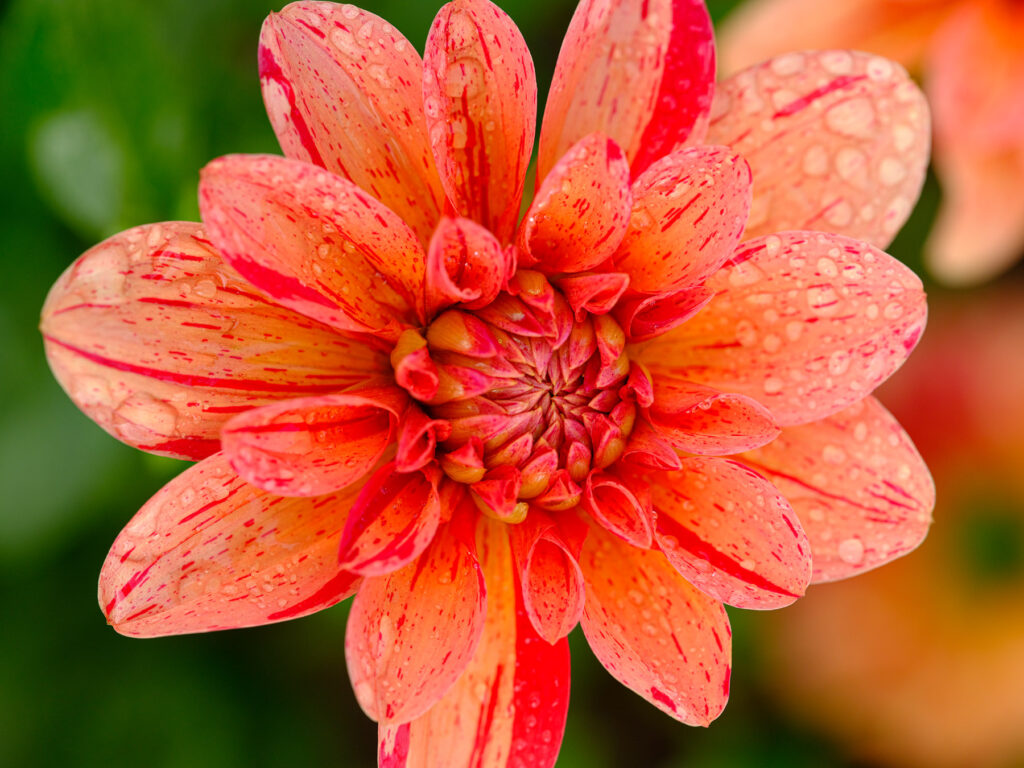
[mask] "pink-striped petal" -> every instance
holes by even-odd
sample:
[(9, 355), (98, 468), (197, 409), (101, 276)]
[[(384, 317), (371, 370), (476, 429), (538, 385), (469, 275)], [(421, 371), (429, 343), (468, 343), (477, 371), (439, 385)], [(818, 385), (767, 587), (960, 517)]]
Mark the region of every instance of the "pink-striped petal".
[(415, 561), (387, 575), (364, 580), (356, 596), (347, 624), (345, 652), (348, 669), (358, 702), (368, 717), (384, 724), (405, 723), (423, 714), (450, 689), (471, 659), (484, 629), (486, 593), (483, 574), (474, 553), (472, 527), (466, 523), (467, 536), (455, 529), (469, 520), (461, 516), (441, 527), (430, 546)]
[(223, 454), (215, 454), (180, 474), (146, 503), (116, 539), (101, 570), (98, 598), (110, 624), (123, 635), (150, 637), (261, 625), (304, 616), (337, 603), (354, 593), (359, 578), (339, 567), (336, 555), (337, 539), (359, 487), (315, 498), (287, 498), (271, 495), (236, 476)]
[(619, 681), (670, 716), (689, 725), (707, 725), (721, 713), (729, 696), (731, 637), (728, 618), (721, 603), (708, 597), (691, 585), (672, 566), (661, 552), (636, 548), (594, 526), (583, 547), (580, 563), (586, 583), (586, 604), (581, 624), (589, 645), (603, 666)]
[(683, 458), (682, 471), (660, 475), (652, 482), (651, 493), (657, 516), (657, 543), (672, 565), (693, 585), (712, 597), (733, 606), (750, 609), (773, 609), (791, 604), (804, 593), (811, 576), (811, 547), (796, 515), (788, 502), (769, 481), (739, 463), (719, 458)]
[(879, 566), (913, 550), (926, 536), (935, 502), (935, 488), (926, 466), (900, 425), (874, 398), (868, 398), (817, 423), (784, 429), (776, 441), (742, 457), (742, 461), (764, 475), (786, 496), (803, 523), (813, 549), (813, 582), (824, 582), (849, 577)]
[(718, 85), (707, 141), (730, 146), (749, 161), (754, 177), (754, 198), (746, 233), (747, 239), (783, 230), (805, 229), (835, 232), (885, 248), (908, 217), (921, 188), (929, 154), (929, 112), (923, 94), (899, 65), (869, 54), (845, 51), (790, 53), (741, 72)]
[(519, 30), (505, 12), (487, 0), (455, 0), (442, 7), (435, 18), (427, 40), (424, 61), (424, 102), (431, 146), (445, 192), (457, 212), (491, 230), (503, 244), (509, 241), (519, 216), (521, 199), (535, 131), (537, 92), (533, 60)]
[(603, 472), (591, 472), (586, 479), (581, 506), (599, 525), (635, 547), (648, 548), (652, 545), (655, 521), (647, 482), (633, 479), (628, 473), (622, 475)]
[(550, 274), (584, 272), (602, 263), (615, 252), (628, 226), (632, 204), (629, 166), (620, 146), (599, 132), (587, 135), (571, 147), (543, 180), (527, 213), (519, 233), (520, 263)]
[(222, 434), (223, 449), (234, 470), (247, 481), (271, 493), (284, 496), (317, 496), (338, 490), (354, 483), (372, 470), (394, 438), (395, 428), (408, 400), (405, 392), (395, 387), (377, 387), (347, 393), (289, 400), (245, 412), (236, 416), (225, 425)]
[(745, 242), (726, 266), (707, 282), (716, 295), (706, 308), (678, 329), (653, 340), (633, 355), (657, 376), (659, 372), (749, 396), (765, 405), (781, 426), (805, 423), (830, 415), (863, 398), (893, 372), (911, 352), (923, 329), (927, 309), (920, 279), (900, 262), (870, 246), (841, 236), (824, 233), (789, 232)]
[(378, 756), (380, 768), (553, 768), (559, 751), (568, 709), (569, 685), (569, 650), (565, 637), (551, 645), (536, 635), (526, 614), (515, 584), (515, 571), (505, 525), (481, 517), (478, 527), (478, 554), (487, 585), (487, 608), (484, 632), (474, 657), (452, 690), (422, 717), (400, 726), (380, 726)]
[(437, 443), (447, 438), (451, 431), (451, 424), (445, 420), (432, 419), (417, 406), (411, 404), (402, 415), (395, 460), (398, 472), (411, 472), (421, 469), (434, 460)]
[(634, 203), (628, 229), (613, 259), (615, 269), (629, 274), (631, 290), (642, 293), (665, 293), (692, 286), (717, 270), (731, 255), (742, 235), (750, 205), (752, 180), (749, 167), (743, 158), (724, 147), (694, 147), (677, 151), (653, 164), (633, 184)]
[(431, 542), (442, 519), (441, 499), (438, 493), (439, 473), (432, 465), (410, 473), (397, 472), (394, 461), (380, 468), (369, 480), (354, 505), (341, 536), (339, 563), (347, 570), (369, 576), (382, 576), (404, 566), (422, 553)]
[(477, 309), (488, 305), (494, 300), (509, 276), (509, 264), (500, 243), (489, 231), (469, 219), (444, 217), (440, 222), (430, 241), (427, 258), (426, 290), (428, 318), (434, 316), (439, 310), (456, 303), (461, 303), (468, 309)]
[(572, 307), (577, 321), (582, 322), (587, 315), (607, 314), (612, 311), (628, 288), (629, 278), (626, 274), (610, 272), (600, 272), (564, 277), (554, 282)]
[(214, 160), (204, 168), (199, 186), (200, 208), (209, 236), (228, 262), (248, 280), (281, 304), (340, 329), (374, 333), (394, 341), (403, 328), (419, 325), (424, 318), (425, 256), (414, 232), (397, 215), (350, 182), (313, 165), (275, 156), (231, 155)]
[(702, 284), (671, 293), (629, 297), (617, 303), (614, 314), (630, 342), (646, 341), (663, 334), (682, 324), (702, 309), (713, 297), (713, 293)]
[(118, 440), (159, 455), (198, 460), (219, 450), (221, 426), (237, 413), (278, 400), (343, 390), (389, 372), (388, 356), (359, 341), (266, 300), (228, 266), (212, 246), (200, 224), (173, 222), (137, 227), (114, 236), (92, 248), (67, 269), (49, 293), (43, 309), (41, 327), (51, 368), (61, 385), (84, 412)]
[(294, 2), (267, 17), (260, 36), (259, 70), (267, 111), (284, 153), (292, 159), (312, 162), (352, 182), (401, 216), (425, 245), (439, 217), (443, 198), (428, 142), (422, 98), (422, 62), (414, 47), (394, 27), (373, 14), (353, 6), (322, 2)]

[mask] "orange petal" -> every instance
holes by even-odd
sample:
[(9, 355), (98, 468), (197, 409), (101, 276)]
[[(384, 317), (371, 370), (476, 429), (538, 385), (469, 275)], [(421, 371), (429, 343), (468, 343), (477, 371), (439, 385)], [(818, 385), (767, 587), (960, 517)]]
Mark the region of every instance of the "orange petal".
[(505, 525), (481, 517), (478, 526), (478, 554), (487, 585), (487, 610), (483, 635), (473, 659), (450, 692), (422, 717), (401, 726), (380, 726), (378, 762), (382, 768), (511, 768), (515, 766), (553, 768), (560, 747), (568, 708), (569, 688), (569, 650), (565, 637), (551, 645), (539, 638), (527, 617), (515, 585), (515, 572)]
[(394, 341), (404, 327), (419, 325), (424, 317), (425, 257), (416, 236), (398, 216), (351, 183), (313, 165), (279, 157), (258, 155), (231, 155), (214, 160), (203, 169), (199, 189), (201, 211), (210, 237), (229, 263), (247, 279), (283, 305), (340, 329), (374, 333)]
[(223, 449), (234, 470), (247, 481), (271, 493), (286, 496), (314, 496), (332, 492), (354, 483), (372, 470), (393, 438), (396, 425), (408, 399), (403, 391), (395, 387), (378, 387), (349, 393), (294, 399), (248, 411), (236, 416), (225, 425), (222, 433)]
[(586, 582), (586, 605), (581, 624), (589, 645), (603, 666), (619, 681), (670, 716), (689, 725), (707, 725), (721, 713), (728, 698), (730, 670), (731, 632), (723, 604), (704, 595), (684, 579), (659, 551), (637, 549), (594, 526), (583, 547), (580, 563)]
[(352, 6), (321, 2), (294, 2), (267, 17), (260, 36), (259, 67), (266, 109), (285, 155), (293, 159), (312, 162), (352, 182), (401, 216), (426, 244), (437, 222), (443, 198), (428, 143), (422, 99), (422, 62), (414, 47), (394, 27), (373, 14)]
[(681, 472), (661, 474), (652, 484), (651, 491), (658, 522), (656, 541), (671, 564), (692, 584), (707, 594), (730, 605), (750, 609), (771, 609), (787, 606), (803, 595), (811, 577), (811, 547), (799, 521), (789, 503), (769, 481), (738, 463), (718, 458), (683, 458)]
[(929, 115), (924, 96), (900, 66), (874, 55), (846, 51), (790, 53), (744, 71), (722, 82), (716, 92), (708, 141), (730, 146), (750, 163), (754, 180), (754, 197), (745, 237), (750, 238), (782, 230), (805, 229), (835, 232), (885, 248), (908, 217), (921, 188), (929, 154)]
[(359, 341), (268, 301), (231, 269), (211, 246), (200, 224), (177, 222), (142, 226), (120, 233), (89, 250), (65, 271), (50, 292), (42, 312), (42, 327), (48, 359), (57, 379), (79, 407), (110, 434), (131, 445), (161, 455), (197, 460), (219, 450), (221, 426), (236, 413), (282, 399), (342, 390), (388, 372), (387, 356)]
[(643, 293), (664, 293), (692, 286), (718, 269), (739, 243), (750, 207), (751, 185), (750, 169), (744, 159), (725, 147), (694, 147), (675, 152), (652, 165), (633, 184), (634, 203), (627, 232), (613, 260), (616, 269), (630, 275), (630, 290)]
[(583, 272), (598, 266), (615, 252), (628, 226), (632, 200), (629, 184), (630, 169), (622, 150), (614, 141), (599, 133), (586, 135), (573, 145), (546, 176), (525, 216), (519, 235), (521, 264), (536, 264), (536, 269), (550, 274)]
[(467, 519), (463, 517), (441, 527), (432, 543), (415, 561), (385, 576), (365, 579), (356, 596), (348, 621), (345, 645), (347, 666), (359, 704), (370, 718), (385, 724), (406, 722), (424, 713), (450, 689), (469, 662), (483, 633), (485, 610), (485, 587), (483, 575), (472, 547), (472, 528), (466, 537), (452, 529)]
[(455, 0), (442, 7), (435, 18), (427, 40), (424, 61), (424, 100), (430, 141), (445, 192), (457, 212), (491, 230), (503, 244), (508, 241), (518, 219), (526, 172), (532, 152), (536, 118), (536, 80), (532, 58), (519, 30), (505, 12), (487, 0)]
[(676, 292), (626, 298), (616, 304), (614, 315), (625, 332), (630, 342), (642, 342), (666, 333), (686, 321), (706, 306), (713, 296), (712, 292), (702, 284), (690, 288), (686, 288)]
[(649, 492), (646, 482), (634, 480), (631, 476), (600, 472), (592, 472), (587, 475), (581, 506), (599, 525), (633, 546), (646, 549), (652, 545), (655, 523)]
[(444, 217), (430, 240), (427, 258), (426, 292), (428, 317), (433, 317), (440, 309), (461, 302), (468, 310), (486, 306), (494, 300), (509, 276), (507, 260), (499, 242), (490, 232), (469, 219)]
[(926, 304), (920, 280), (908, 268), (875, 248), (841, 236), (808, 232), (787, 232), (743, 243), (729, 263), (707, 282), (716, 295), (704, 310), (679, 328), (653, 340), (632, 355), (655, 373), (690, 379), (726, 391), (748, 395), (768, 407), (780, 426), (806, 423), (837, 412), (868, 394), (905, 361), (924, 328)]
[(336, 561), (337, 541), (348, 509), (356, 497), (358, 486), (329, 496), (290, 499), (271, 495), (235, 476), (223, 454), (216, 454), (184, 471), (147, 502), (117, 538), (104, 563), (99, 580), (99, 600), (109, 622), (120, 634), (148, 637), (255, 626), (307, 615), (339, 602), (354, 593), (358, 577), (341, 569)]
[(784, 429), (776, 441), (742, 457), (742, 461), (767, 477), (788, 499), (804, 525), (813, 549), (813, 583), (849, 577), (879, 566), (913, 550), (926, 536), (935, 502), (935, 489), (929, 473), (913, 444), (894, 418), (873, 398), (869, 397), (841, 412), (813, 424)]

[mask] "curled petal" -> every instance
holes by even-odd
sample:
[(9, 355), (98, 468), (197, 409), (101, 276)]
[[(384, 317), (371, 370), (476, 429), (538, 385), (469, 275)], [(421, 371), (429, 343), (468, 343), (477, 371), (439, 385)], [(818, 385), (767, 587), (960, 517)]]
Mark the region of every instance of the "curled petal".
[(675, 719), (690, 725), (707, 725), (720, 714), (728, 699), (730, 670), (731, 636), (728, 618), (721, 603), (698, 591), (672, 567), (661, 552), (637, 549), (598, 527), (592, 527), (579, 561), (586, 581), (586, 604), (581, 624), (589, 645), (603, 666), (620, 682)]
[(438, 488), (440, 473), (430, 466), (410, 473), (397, 472), (394, 461), (381, 468), (371, 477), (354, 503), (341, 537), (339, 560), (341, 566), (353, 572), (369, 576), (384, 575), (405, 565), (418, 556), (430, 543), (441, 520), (442, 512)]
[(682, 327), (650, 342), (634, 354), (657, 378), (658, 372), (750, 396), (765, 405), (781, 426), (810, 422), (841, 410), (872, 391), (904, 361), (919, 339), (925, 323), (926, 303), (920, 279), (901, 263), (872, 247), (839, 235), (792, 231), (745, 242), (726, 266), (707, 283), (716, 294), (707, 307)]
[(648, 548), (652, 546), (655, 522), (650, 496), (646, 483), (634, 479), (628, 475), (618, 475), (602, 472), (593, 472), (588, 475), (581, 503), (582, 508), (598, 523), (604, 528), (635, 547)]
[(713, 297), (714, 293), (704, 285), (697, 285), (671, 293), (648, 296), (636, 296), (623, 299), (615, 307), (614, 314), (631, 342), (639, 342), (648, 340), (665, 333), (685, 322), (706, 306)]
[(289, 3), (280, 13), (270, 13), (260, 35), (259, 70), (267, 111), (284, 153), (290, 158), (311, 162), (353, 182), (402, 217), (425, 244), (437, 222), (443, 199), (428, 142), (422, 98), (422, 62), (414, 47), (394, 27), (373, 14), (351, 6), (306, 1)]
[(646, 468), (664, 470), (675, 470), (681, 467), (680, 458), (667, 439), (660, 430), (655, 429), (646, 419), (638, 419), (626, 445), (623, 456), (631, 463)]
[(519, 238), (521, 263), (535, 264), (537, 269), (550, 274), (584, 272), (599, 265), (614, 253), (628, 226), (632, 201), (629, 166), (620, 146), (599, 132), (584, 137), (569, 149), (544, 179), (524, 219)]
[(754, 198), (745, 238), (751, 238), (783, 230), (821, 230), (846, 235), (884, 249), (908, 217), (921, 188), (929, 154), (929, 110), (923, 94), (899, 65), (870, 54), (847, 51), (790, 53), (743, 71), (721, 83), (716, 90), (708, 141), (730, 146), (749, 162), (755, 179)]
[(150, 637), (262, 625), (306, 615), (328, 607), (353, 594), (360, 579), (337, 565), (336, 543), (348, 509), (356, 497), (358, 486), (330, 495), (313, 498), (285, 498), (269, 494), (234, 475), (223, 454), (216, 454), (185, 470), (148, 501), (116, 539), (104, 563), (99, 580), (99, 602), (111, 625), (123, 635)]
[(475, 309), (491, 304), (508, 277), (507, 260), (500, 244), (490, 232), (469, 219), (444, 217), (431, 238), (427, 256), (426, 288), (428, 316), (433, 316), (439, 309), (461, 302), (467, 309)]
[(612, 272), (602, 272), (589, 274), (569, 276), (556, 281), (557, 285), (572, 307), (578, 322), (582, 322), (587, 315), (607, 314), (613, 309), (630, 284), (628, 275)]
[(483, 513), (496, 519), (511, 523), (520, 522), (526, 513), (526, 505), (517, 501), (521, 484), (521, 474), (515, 466), (502, 465), (488, 471), (484, 478), (470, 486), (471, 496), (478, 507)]
[(254, 285), (280, 303), (317, 320), (342, 329), (379, 334), (394, 341), (404, 327), (419, 325), (424, 317), (425, 256), (414, 232), (395, 214), (357, 186), (316, 166), (280, 157), (233, 155), (214, 160), (203, 169), (199, 186), (200, 208), (209, 236), (228, 262)]
[(532, 58), (519, 30), (505, 12), (487, 0), (453, 0), (437, 13), (428, 36), (424, 61), (424, 101), (431, 146), (445, 192), (458, 213), (481, 224), (507, 243), (518, 219), (526, 171), (532, 151), (536, 117), (536, 80)]
[(437, 442), (447, 439), (452, 429), (448, 421), (429, 418), (418, 406), (410, 405), (403, 415), (399, 431), (397, 452), (395, 457), (396, 471), (401, 472), (411, 472), (421, 469), (434, 459)]
[(415, 330), (409, 329), (402, 333), (390, 354), (390, 360), (394, 373), (395, 381), (414, 398), (421, 401), (430, 401), (436, 397), (441, 383), (441, 374), (437, 366), (431, 358), (426, 339)]
[(137, 227), (114, 236), (92, 248), (67, 269), (48, 294), (41, 321), (47, 356), (57, 379), (79, 407), (110, 434), (131, 445), (161, 455), (197, 460), (219, 451), (221, 426), (237, 413), (283, 399), (337, 392), (388, 373), (387, 357), (369, 343), (350, 337), (268, 301), (240, 277), (212, 247), (201, 224), (174, 222)]
[(776, 441), (743, 456), (741, 460), (772, 481), (792, 504), (809, 536), (814, 558), (813, 582), (824, 582), (849, 577), (882, 565), (916, 548), (926, 536), (935, 502), (935, 488), (926, 466), (900, 425), (874, 398), (868, 398), (819, 422), (785, 429)]
[(658, 476), (652, 484), (651, 492), (658, 523), (656, 541), (671, 564), (692, 584), (707, 594), (728, 604), (747, 609), (771, 609), (789, 605), (804, 593), (811, 576), (811, 547), (798, 519), (787, 501), (769, 481), (738, 463), (716, 458), (685, 458), (681, 471)]
[(349, 393), (289, 400), (247, 411), (234, 417), (225, 426), (222, 432), (223, 449), (233, 468), (244, 479), (271, 493), (284, 496), (315, 496), (332, 492), (352, 484), (372, 470), (393, 438), (395, 427), (407, 400), (405, 393), (394, 387), (381, 387)]

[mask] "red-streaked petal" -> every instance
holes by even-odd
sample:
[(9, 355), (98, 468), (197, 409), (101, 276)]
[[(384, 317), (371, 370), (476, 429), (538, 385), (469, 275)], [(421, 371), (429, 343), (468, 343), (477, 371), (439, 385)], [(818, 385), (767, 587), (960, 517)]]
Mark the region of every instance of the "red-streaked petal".
[(724, 393), (709, 387), (680, 379), (659, 376), (654, 378), (654, 402), (648, 413), (648, 418), (665, 440), (677, 450), (700, 455), (728, 455), (757, 448), (776, 438), (780, 431), (771, 414), (763, 405), (744, 395)]
[(603, 666), (620, 682), (675, 719), (690, 725), (707, 725), (720, 714), (728, 699), (730, 671), (731, 633), (724, 607), (692, 586), (672, 566), (661, 552), (636, 548), (594, 526), (583, 547), (580, 563), (586, 582), (586, 604), (581, 624), (589, 645)]
[(250, 410), (236, 416), (225, 425), (221, 435), (224, 452), (236, 472), (247, 481), (271, 493), (284, 496), (315, 496), (332, 492), (352, 484), (372, 470), (393, 440), (395, 427), (408, 399), (403, 390), (393, 387), (380, 387), (347, 393), (289, 400)]
[(352, 183), (308, 163), (267, 155), (231, 155), (214, 160), (203, 169), (199, 187), (200, 207), (209, 236), (228, 262), (254, 285), (285, 306), (340, 329), (375, 333), (393, 341), (404, 327), (419, 325), (424, 316), (425, 256), (414, 232), (398, 216)]
[(182, 221), (141, 226), (121, 233), (90, 249), (65, 271), (49, 293), (43, 309), (41, 327), (51, 368), (61, 385), (84, 412), (118, 440), (160, 455), (197, 460), (219, 451), (221, 426), (236, 413), (282, 399), (344, 390), (388, 372), (387, 356), (359, 341), (266, 300), (228, 266), (208, 241), (201, 225)]
[(472, 549), (472, 528), (467, 537), (452, 529), (467, 519), (461, 517), (441, 527), (430, 546), (416, 560), (389, 575), (365, 579), (354, 600), (346, 631), (345, 655), (353, 687), (360, 706), (371, 719), (384, 723), (403, 723), (422, 715), (454, 684), (473, 655), (483, 632), (486, 600), (483, 574)]
[(899, 65), (869, 54), (845, 51), (790, 53), (744, 71), (722, 82), (716, 91), (708, 142), (730, 145), (750, 163), (754, 179), (754, 198), (745, 238), (791, 229), (823, 230), (845, 235), (885, 248), (908, 217), (922, 186), (930, 148), (929, 112), (924, 96)]
[(519, 30), (505, 12), (487, 0), (454, 0), (443, 7), (435, 18), (427, 40), (424, 61), (424, 102), (431, 146), (445, 192), (458, 213), (483, 225), (504, 243), (509, 240), (518, 219), (523, 188), (534, 141), (537, 95), (533, 60)]
[(785, 429), (776, 441), (740, 458), (765, 476), (786, 496), (803, 523), (813, 548), (813, 583), (843, 579), (874, 568), (915, 549), (926, 536), (935, 502), (935, 489), (928, 470), (912, 443), (895, 419), (873, 398), (868, 398), (819, 422)]
[(268, 16), (260, 35), (259, 70), (267, 111), (284, 153), (292, 159), (312, 162), (352, 182), (400, 215), (426, 244), (439, 216), (443, 197), (428, 142), (422, 99), (422, 62), (415, 48), (391, 24), (355, 6), (321, 2), (295, 2)]
[(339, 602), (354, 593), (359, 578), (339, 567), (336, 556), (338, 535), (359, 487), (316, 498), (288, 498), (273, 496), (237, 477), (222, 454), (217, 454), (185, 470), (145, 504), (116, 539), (104, 563), (99, 580), (99, 602), (111, 625), (123, 635), (148, 637), (254, 626), (305, 616)]
[(478, 527), (478, 554), (487, 585), (487, 609), (484, 633), (473, 659), (450, 692), (421, 718), (400, 726), (382, 726), (379, 730), (378, 764), (383, 768), (494, 768), (553, 768), (559, 751), (568, 708), (570, 670), (568, 644), (564, 637), (551, 646), (534, 632), (519, 596), (505, 525), (481, 517)]
[(481, 308), (492, 302), (508, 278), (508, 262), (499, 242), (489, 231), (469, 219), (444, 217), (440, 222), (430, 241), (427, 258), (426, 290), (428, 318), (434, 316), (439, 310), (459, 302), (469, 309)]
[(645, 341), (663, 334), (683, 323), (700, 311), (713, 297), (713, 292), (702, 284), (672, 293), (626, 298), (616, 304), (614, 315), (631, 343)]
[(628, 226), (632, 201), (629, 166), (620, 146), (599, 132), (584, 137), (570, 148), (544, 179), (525, 217), (519, 234), (520, 264), (535, 264), (537, 269), (550, 274), (583, 272), (598, 266), (615, 252)]
[(383, 576), (407, 564), (425, 550), (433, 538), (442, 517), (441, 502), (438, 492), (439, 472), (431, 466), (409, 473), (398, 472), (393, 461), (380, 469), (371, 477), (353, 506), (341, 537), (339, 563), (347, 570), (369, 576)]
[(606, 314), (614, 309), (621, 296), (625, 293), (629, 284), (629, 278), (626, 274), (611, 272), (601, 272), (581, 275), (574, 275), (554, 281), (559, 289), (573, 308), (577, 321), (582, 322), (587, 315)]
[(657, 543), (672, 565), (692, 584), (707, 594), (730, 605), (750, 609), (772, 609), (789, 605), (804, 593), (811, 576), (811, 547), (796, 515), (788, 502), (768, 480), (738, 463), (719, 458), (685, 458), (680, 472), (662, 474), (652, 481), (651, 493), (657, 516)]
[(400, 472), (410, 472), (418, 470), (434, 460), (437, 443), (447, 438), (451, 431), (450, 423), (444, 420), (432, 419), (417, 406), (411, 404), (401, 418), (396, 457), (396, 469)]
[(634, 203), (628, 229), (613, 260), (616, 270), (630, 274), (630, 290), (642, 293), (667, 293), (699, 283), (723, 264), (739, 243), (746, 221), (751, 199), (751, 175), (746, 160), (725, 147), (693, 147), (680, 150), (658, 161), (644, 172), (633, 184)]
[(602, 472), (591, 472), (586, 479), (581, 506), (599, 525), (635, 547), (648, 548), (652, 545), (655, 523), (649, 491), (645, 482), (632, 480), (628, 475), (623, 476)]
[(924, 327), (927, 306), (919, 277), (895, 259), (864, 243), (825, 233), (787, 232), (743, 243), (729, 263), (707, 282), (716, 295), (704, 310), (675, 331), (657, 338), (632, 355), (658, 375), (658, 371), (752, 397), (767, 406), (780, 426), (806, 423), (837, 412), (867, 395), (898, 367), (914, 347)]

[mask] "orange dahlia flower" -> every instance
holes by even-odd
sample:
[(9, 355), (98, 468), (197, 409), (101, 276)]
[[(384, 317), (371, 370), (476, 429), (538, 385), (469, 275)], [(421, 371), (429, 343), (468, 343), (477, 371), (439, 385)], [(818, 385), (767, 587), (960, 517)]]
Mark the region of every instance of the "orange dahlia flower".
[(870, 569), (915, 547), (927, 530), (933, 496), (929, 474), (900, 427), (868, 394), (907, 357), (925, 325), (925, 299), (918, 278), (882, 251), (918, 194), (927, 155), (927, 111), (920, 93), (899, 68), (879, 58), (842, 52), (778, 59), (715, 88), (711, 22), (700, 0), (581, 2), (567, 32), (541, 128), (536, 193), (520, 222), (521, 201), (535, 134), (536, 84), (530, 55), (514, 23), (489, 0), (454, 0), (434, 20), (423, 57), (385, 21), (349, 5), (300, 1), (269, 17), (261, 35), (260, 70), (268, 112), (287, 157), (229, 155), (207, 165), (198, 184), (203, 223), (163, 223), (125, 231), (86, 253), (59, 279), (42, 312), (47, 351), (56, 376), (83, 410), (118, 438), (147, 451), (199, 461), (147, 502), (115, 542), (100, 574), (100, 602), (110, 622), (124, 635), (149, 636), (255, 625), (306, 615), (355, 594), (345, 640), (348, 667), (360, 706), (379, 723), (383, 765), (552, 765), (558, 751), (569, 700), (568, 632), (579, 622), (594, 652), (616, 678), (685, 724), (706, 724), (720, 713), (729, 694), (730, 630), (723, 603), (756, 609), (789, 605), (809, 584)]
[[(934, 275), (950, 283), (976, 283), (998, 274), (1024, 255), (1024, 45), (1024, 5), (1014, 0), (751, 0), (730, 18), (723, 35), (723, 65), (727, 73), (758, 62), (763, 58), (789, 50), (835, 46), (860, 49), (887, 56), (922, 74), (935, 116), (935, 166), (945, 195), (925, 253)], [(800, 23), (785, 23), (789, 18), (799, 19)]]

